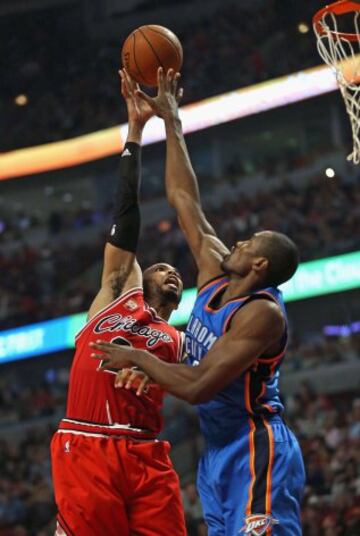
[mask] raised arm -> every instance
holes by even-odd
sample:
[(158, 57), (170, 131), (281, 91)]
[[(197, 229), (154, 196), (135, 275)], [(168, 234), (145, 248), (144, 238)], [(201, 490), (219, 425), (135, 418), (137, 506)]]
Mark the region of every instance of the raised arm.
[(129, 119), (127, 140), (121, 157), (120, 174), (114, 198), (113, 221), (105, 247), (101, 286), (100, 290), (90, 308), (88, 316), (90, 318), (128, 289), (142, 284), (142, 274), (135, 257), (140, 229), (140, 214), (138, 202), (138, 195), (141, 173), (141, 149), (142, 131), (147, 121), (153, 114), (152, 109), (142, 100), (135, 97), (134, 90), (138, 87), (123, 71), (120, 73), (122, 94), (126, 101)]
[(217, 236), (215, 231), (205, 217), (201, 204), (197, 179), (191, 163), (183, 133), (178, 111), (178, 102), (182, 95), (182, 89), (177, 90), (179, 75), (170, 70), (165, 76), (160, 67), (158, 74), (158, 94), (156, 98), (151, 98), (143, 92), (139, 92), (142, 97), (164, 120), (166, 132), (166, 167), (165, 180), (167, 197), (170, 204), (176, 210), (180, 227), (184, 233), (199, 270), (198, 286), (202, 286), (206, 281), (221, 273), (220, 264), (223, 258), (229, 251)]

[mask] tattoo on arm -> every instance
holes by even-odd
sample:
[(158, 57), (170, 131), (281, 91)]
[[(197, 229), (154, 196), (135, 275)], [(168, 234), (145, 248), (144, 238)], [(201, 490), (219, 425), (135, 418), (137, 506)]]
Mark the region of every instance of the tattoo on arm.
[(111, 278), (110, 282), (111, 290), (112, 288), (113, 299), (115, 299), (120, 296), (121, 293), (127, 278), (129, 274), (128, 273), (123, 267), (122, 269), (118, 270), (115, 275)]

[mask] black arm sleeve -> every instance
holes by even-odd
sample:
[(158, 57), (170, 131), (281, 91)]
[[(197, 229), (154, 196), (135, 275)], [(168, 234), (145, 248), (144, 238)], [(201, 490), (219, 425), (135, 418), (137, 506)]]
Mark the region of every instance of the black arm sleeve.
[(114, 201), (113, 218), (113, 223), (107, 241), (116, 247), (135, 253), (136, 252), (140, 229), (140, 212), (138, 202), (138, 194), (140, 186), (141, 172), (141, 147), (137, 143), (131, 142), (127, 142), (121, 155), (120, 176), (117, 184)]

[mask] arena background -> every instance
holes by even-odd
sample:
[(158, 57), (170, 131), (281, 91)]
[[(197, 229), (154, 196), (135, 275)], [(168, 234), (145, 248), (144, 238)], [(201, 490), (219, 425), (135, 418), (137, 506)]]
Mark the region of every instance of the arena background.
[[(185, 90), (184, 106), (213, 96), (214, 115), (192, 106), (188, 116), (198, 119), (187, 139), (208, 216), (227, 244), (264, 228), (286, 232), (299, 244), (303, 264), (296, 280), (287, 289), (292, 341), (282, 371), (282, 390), (286, 407), (286, 418), (301, 442), (307, 473), (307, 483), (303, 509), (304, 536), (358, 536), (360, 532), (360, 297), (360, 169), (345, 161), (352, 145), (349, 123), (336, 84), (324, 70), (305, 71), (322, 65), (311, 26), (312, 14), (326, 2), (310, 0), (306, 2), (275, 0), (210, 0), (204, 1), (146, 0), (0, 0), (0, 177), (0, 432), (0, 536), (44, 536), (53, 534), (55, 509), (53, 504), (48, 443), (59, 419), (63, 415), (72, 350), (72, 339), (98, 286), (104, 239), (111, 218), (111, 199), (118, 170), (120, 141), (109, 152), (112, 156), (69, 167), (29, 174), (24, 170), (40, 167), (37, 153), (18, 150), (77, 137), (113, 127), (109, 140), (126, 120), (126, 111), (120, 94), (117, 74), (121, 44), (130, 31), (141, 24), (156, 23), (170, 27), (179, 37), (184, 47), (183, 83)], [(150, 143), (155, 132), (148, 130), (149, 143), (143, 151), (142, 211), (144, 222), (139, 257), (144, 267), (161, 258), (179, 267), (188, 289), (195, 287), (195, 267), (170, 209), (166, 205), (163, 186), (164, 142)], [(194, 482), (201, 445), (195, 408), (167, 396), (164, 409), (166, 426), (162, 436), (172, 441), (172, 459), (181, 478), (189, 536), (207, 535)], [(172, 320), (183, 326), (193, 297), (190, 290), (180, 316)], [(266, 106), (250, 99), (260, 82), (266, 93)], [(67, 160), (68, 144), (56, 150), (56, 158)], [(91, 145), (75, 145), (89, 156), (101, 136)], [(315, 74), (308, 86), (306, 72)], [(227, 102), (221, 95), (240, 98)]]

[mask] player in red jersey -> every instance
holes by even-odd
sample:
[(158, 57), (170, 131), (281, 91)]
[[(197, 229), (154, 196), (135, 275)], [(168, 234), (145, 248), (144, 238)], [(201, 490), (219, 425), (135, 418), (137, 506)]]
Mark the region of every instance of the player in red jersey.
[(219, 239), (207, 220), (202, 209), (197, 180), (188, 155), (176, 101), (178, 76), (171, 69), (165, 74), (158, 69), (158, 94), (155, 98), (142, 94), (164, 120), (167, 138), (166, 185), (168, 199), (177, 211), (179, 221), (199, 268), (198, 293), (186, 331), (186, 337), (189, 365), (164, 363), (145, 351), (119, 347), (110, 343), (91, 344), (94, 351), (93, 358), (99, 360), (103, 369), (128, 367), (129, 361), (152, 377), (162, 387), (176, 396), (198, 406), (201, 430), (204, 437), (205, 447), (200, 461), (197, 481), (209, 536), (262, 535), (271, 536), (298, 536), (302, 535), (300, 506), (305, 482), (304, 466), (297, 438), (285, 424), (279, 390), (280, 369), (284, 358), (288, 337), (288, 322), (281, 292), (277, 287), (292, 277), (298, 265), (299, 257), (296, 245), (285, 235), (271, 231), (258, 232), (247, 240), (236, 242), (230, 252)]
[(79, 536), (185, 536), (186, 532), (178, 478), (169, 459), (169, 443), (155, 439), (162, 427), (161, 409), (164, 393), (158, 386), (149, 384), (143, 391), (144, 381), (138, 390), (115, 389), (116, 371), (101, 371), (90, 355), (89, 343), (98, 339), (148, 350), (156, 357), (169, 363), (177, 363), (182, 357), (182, 336), (167, 321), (172, 311), (177, 308), (183, 287), (179, 273), (166, 263), (155, 264), (142, 273), (135, 257), (140, 224), (137, 196), (139, 186), (141, 162), (140, 144), (144, 125), (153, 114), (149, 106), (131, 95), (134, 89), (133, 82), (122, 72), (122, 93), (128, 106), (129, 130), (121, 161), (122, 173), (115, 198), (114, 221), (105, 249), (101, 289), (90, 307), (87, 323), (76, 338), (76, 351), (70, 375), (66, 414), (52, 440), (51, 447), (53, 479), (58, 510), (56, 535)]

